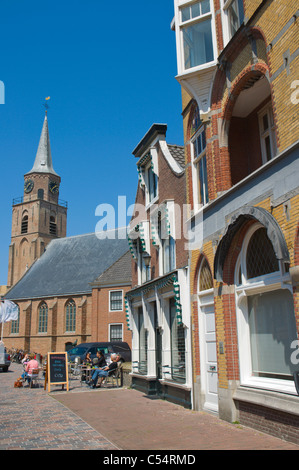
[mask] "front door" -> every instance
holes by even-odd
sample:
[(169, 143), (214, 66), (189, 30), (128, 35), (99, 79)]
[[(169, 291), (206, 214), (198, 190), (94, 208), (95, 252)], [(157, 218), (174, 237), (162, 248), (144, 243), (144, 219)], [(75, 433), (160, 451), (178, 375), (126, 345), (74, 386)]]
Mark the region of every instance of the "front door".
[(213, 291), (199, 296), (199, 311), (201, 328), (200, 329), (200, 347), (201, 359), (202, 381), (202, 392), (204, 395), (204, 408), (210, 411), (218, 412), (218, 382), (217, 359), (217, 353), (216, 334), (215, 321), (214, 302)]

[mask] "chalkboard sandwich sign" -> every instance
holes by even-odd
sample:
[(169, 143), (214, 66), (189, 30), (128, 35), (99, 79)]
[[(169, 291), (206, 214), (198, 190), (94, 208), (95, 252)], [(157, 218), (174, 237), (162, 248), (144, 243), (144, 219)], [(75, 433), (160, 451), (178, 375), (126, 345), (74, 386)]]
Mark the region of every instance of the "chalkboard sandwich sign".
[(48, 353), (47, 368), (45, 378), (45, 389), (48, 382), (48, 391), (51, 392), (51, 385), (62, 385), (63, 390), (65, 384), (67, 387), (67, 391), (69, 391), (68, 368), (68, 357), (66, 352), (60, 353), (56, 352)]

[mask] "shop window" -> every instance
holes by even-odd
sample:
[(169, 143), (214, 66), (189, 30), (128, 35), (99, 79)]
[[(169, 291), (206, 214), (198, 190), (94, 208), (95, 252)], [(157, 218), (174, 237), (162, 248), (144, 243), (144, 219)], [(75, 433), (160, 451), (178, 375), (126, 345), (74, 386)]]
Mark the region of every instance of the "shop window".
[(143, 375), (147, 375), (148, 365), (147, 351), (148, 347), (147, 345), (148, 341), (148, 333), (144, 325), (144, 320), (143, 311), (141, 307), (139, 307), (138, 310), (137, 319), (138, 325), (139, 347), (139, 353), (138, 372)]
[(182, 324), (178, 322), (176, 307), (174, 299), (170, 299), (170, 323), (171, 345), (171, 371), (172, 379), (179, 382), (185, 382), (186, 378), (186, 368), (185, 345), (185, 332), (184, 328)]

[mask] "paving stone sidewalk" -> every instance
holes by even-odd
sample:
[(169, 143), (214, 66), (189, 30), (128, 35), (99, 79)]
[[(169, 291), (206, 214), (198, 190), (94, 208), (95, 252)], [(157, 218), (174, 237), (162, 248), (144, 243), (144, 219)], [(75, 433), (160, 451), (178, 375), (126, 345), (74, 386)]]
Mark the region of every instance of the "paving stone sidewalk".
[(82, 419), (46, 392), (43, 388), (30, 388), (26, 386), (22, 388), (13, 388), (14, 382), (22, 373), (22, 367), (14, 362), (7, 373), (0, 372), (0, 450), (117, 450), (116, 446), (111, 443)]
[(299, 446), (245, 427), (225, 422), (207, 413), (195, 412), (159, 399), (151, 399), (139, 391), (127, 389), (99, 389), (91, 390), (85, 386), (81, 386), (79, 380), (71, 381), (69, 393), (56, 387), (50, 394), (42, 388), (13, 388), (14, 382), (22, 370), (20, 365), (12, 364), (10, 371), (6, 373), (0, 372), (0, 450), (22, 449), (59, 450), (99, 450), (112, 452), (119, 450), (175, 450), (179, 451), (206, 450), (299, 450)]

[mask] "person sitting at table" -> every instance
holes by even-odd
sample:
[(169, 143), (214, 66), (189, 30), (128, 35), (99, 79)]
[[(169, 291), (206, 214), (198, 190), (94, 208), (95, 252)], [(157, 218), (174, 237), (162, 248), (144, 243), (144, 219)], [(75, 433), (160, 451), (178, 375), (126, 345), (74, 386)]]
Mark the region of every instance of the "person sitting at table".
[(111, 354), (111, 362), (108, 366), (101, 368), (95, 370), (92, 376), (92, 378), (91, 382), (89, 386), (94, 389), (96, 387), (99, 376), (101, 379), (100, 386), (101, 386), (103, 379), (109, 375), (115, 370), (116, 370), (118, 366), (117, 361), (119, 356), (116, 354)]
[(107, 365), (105, 357), (102, 351), (100, 350), (98, 350), (96, 354), (96, 358), (93, 361), (93, 366), (97, 368), (101, 368), (106, 366)]
[(89, 352), (87, 352), (87, 353), (84, 360), (83, 361), (83, 367), (81, 380), (84, 381), (82, 382), (86, 381), (86, 368), (91, 367), (92, 365), (91, 353)]
[(30, 357), (29, 363), (28, 361), (25, 367), (25, 371), (22, 375), (22, 378), (25, 379), (30, 383), (31, 378), (32, 374), (32, 371), (37, 369), (37, 370), (39, 369), (39, 365), (36, 359), (34, 359), (35, 354), (30, 354), (29, 359)]

